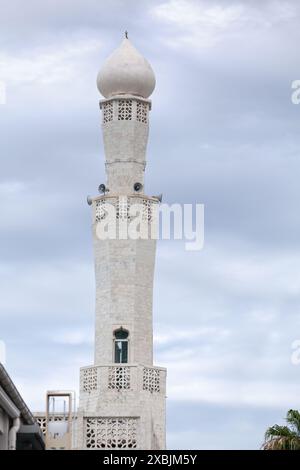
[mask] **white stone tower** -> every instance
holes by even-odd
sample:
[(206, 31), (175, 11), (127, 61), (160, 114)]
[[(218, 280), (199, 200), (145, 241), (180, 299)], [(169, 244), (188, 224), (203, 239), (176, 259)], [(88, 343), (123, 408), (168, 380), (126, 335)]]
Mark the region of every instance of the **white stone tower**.
[[(146, 196), (144, 192), (144, 176), (151, 104), (148, 98), (154, 90), (155, 78), (151, 67), (129, 41), (126, 33), (120, 47), (108, 58), (98, 76), (97, 83), (99, 90), (105, 99), (100, 101), (107, 181), (102, 187), (102, 195), (89, 199), (93, 214), (93, 232), (95, 260), (96, 295), (95, 359), (93, 365), (80, 369), (80, 399), (77, 420), (77, 447), (87, 449), (165, 449), (165, 415), (166, 369), (153, 366), (153, 328), (152, 311), (153, 281), (156, 245), (156, 239), (123, 236), (118, 233), (116, 239), (99, 237), (99, 231), (111, 224), (117, 228), (133, 220), (132, 209), (136, 204), (140, 209), (140, 226), (150, 231), (155, 228), (159, 198)], [(108, 206), (115, 208), (113, 219), (108, 218)]]

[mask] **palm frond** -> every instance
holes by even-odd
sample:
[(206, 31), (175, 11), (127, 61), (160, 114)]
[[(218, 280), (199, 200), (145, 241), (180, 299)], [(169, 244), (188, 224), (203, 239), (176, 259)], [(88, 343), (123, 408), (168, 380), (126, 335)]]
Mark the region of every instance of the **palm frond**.
[(292, 409), (288, 411), (286, 419), (287, 423), (290, 425), (291, 429), (297, 433), (300, 438), (300, 412), (296, 410), (292, 410)]
[(288, 426), (275, 425), (268, 428), (265, 434), (265, 441), (263, 445), (262, 444), (262, 449), (267, 450), (300, 450), (300, 412), (296, 410), (289, 410), (286, 419)]
[(263, 450), (300, 450), (300, 438), (296, 437), (291, 438), (283, 436), (285, 437), (275, 437), (265, 442), (262, 446)]
[(297, 433), (296, 433), (289, 428), (290, 427), (284, 426), (275, 425), (269, 428), (268, 428), (265, 434), (265, 438), (266, 440), (274, 438), (282, 438), (284, 437), (289, 438), (298, 437)]

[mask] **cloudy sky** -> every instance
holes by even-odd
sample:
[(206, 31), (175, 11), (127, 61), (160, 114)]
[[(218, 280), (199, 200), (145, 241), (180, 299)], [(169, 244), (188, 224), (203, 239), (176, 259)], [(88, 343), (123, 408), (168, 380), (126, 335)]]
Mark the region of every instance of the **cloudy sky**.
[(168, 448), (255, 449), (260, 447), (266, 427), (275, 423), (281, 424), (288, 408), (300, 408), (300, 367), (291, 363), (292, 342), (300, 338), (300, 231), (299, 211), (300, 191), (300, 106), (291, 103), (291, 82), (300, 78), (300, 6), (297, 0), (278, 1), (110, 0), (27, 0), (25, 11), (22, 0), (0, 1), (0, 80), (6, 84), (6, 104), (0, 105), (1, 150), (0, 195), (0, 339), (6, 342), (6, 367), (31, 409), (43, 410), (46, 389), (78, 389), (79, 367), (93, 362), (94, 282), (90, 208), (86, 205), (86, 194), (97, 194), (97, 185), (105, 180), (98, 93), (95, 83), (97, 73), (103, 61), (119, 44), (126, 28), (133, 43), (148, 59), (155, 70), (157, 85), (153, 97), (145, 190), (150, 194), (163, 193), (165, 202), (200, 203), (205, 204), (205, 244), (202, 252), (186, 252), (181, 241), (162, 241), (158, 243), (154, 299), (155, 363), (168, 367)]

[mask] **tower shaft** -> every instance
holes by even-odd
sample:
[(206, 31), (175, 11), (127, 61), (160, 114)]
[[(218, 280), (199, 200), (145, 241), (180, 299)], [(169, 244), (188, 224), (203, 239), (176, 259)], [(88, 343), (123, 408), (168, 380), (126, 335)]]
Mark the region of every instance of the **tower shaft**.
[[(153, 236), (157, 222), (158, 198), (146, 196), (144, 192), (144, 176), (151, 104), (147, 98), (153, 89), (155, 82), (153, 72), (126, 38), (120, 47), (108, 61), (113, 61), (113, 66), (104, 66), (99, 87), (107, 99), (100, 101), (107, 181), (103, 195), (92, 198), (93, 235), (95, 262), (96, 294), (95, 357), (93, 365), (81, 368), (80, 381), (80, 401), (77, 423), (78, 447), (90, 449), (163, 449), (165, 445), (165, 393), (166, 369), (153, 366), (153, 329), (152, 306), (156, 240)], [(137, 219), (135, 209), (137, 209), (139, 223), (135, 225)]]
[[(152, 302), (156, 241), (152, 239), (145, 240), (139, 239), (135, 240), (128, 238), (122, 241), (116, 233), (116, 240), (100, 240), (97, 236), (97, 224), (106, 223), (105, 213), (108, 203), (116, 210), (116, 231), (121, 223), (131, 223), (130, 211), (133, 204), (140, 205), (144, 224), (151, 225), (155, 216), (155, 207), (158, 201), (144, 195), (144, 172), (146, 164), (146, 149), (148, 137), (150, 102), (127, 95), (100, 102), (103, 115), (102, 123), (108, 195), (94, 199), (93, 204), (93, 229), (96, 283), (96, 321), (95, 344), (95, 363), (105, 363), (114, 360), (114, 331), (121, 327), (128, 332), (128, 361), (153, 365)], [(133, 186), (138, 182), (142, 188), (136, 193)]]

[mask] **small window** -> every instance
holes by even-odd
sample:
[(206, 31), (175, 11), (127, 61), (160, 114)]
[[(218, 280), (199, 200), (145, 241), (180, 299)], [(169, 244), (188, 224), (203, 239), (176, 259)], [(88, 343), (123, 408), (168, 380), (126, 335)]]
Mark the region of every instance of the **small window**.
[(116, 330), (114, 334), (115, 352), (115, 363), (127, 363), (128, 361), (128, 332), (125, 330), (121, 328), (121, 329)]

